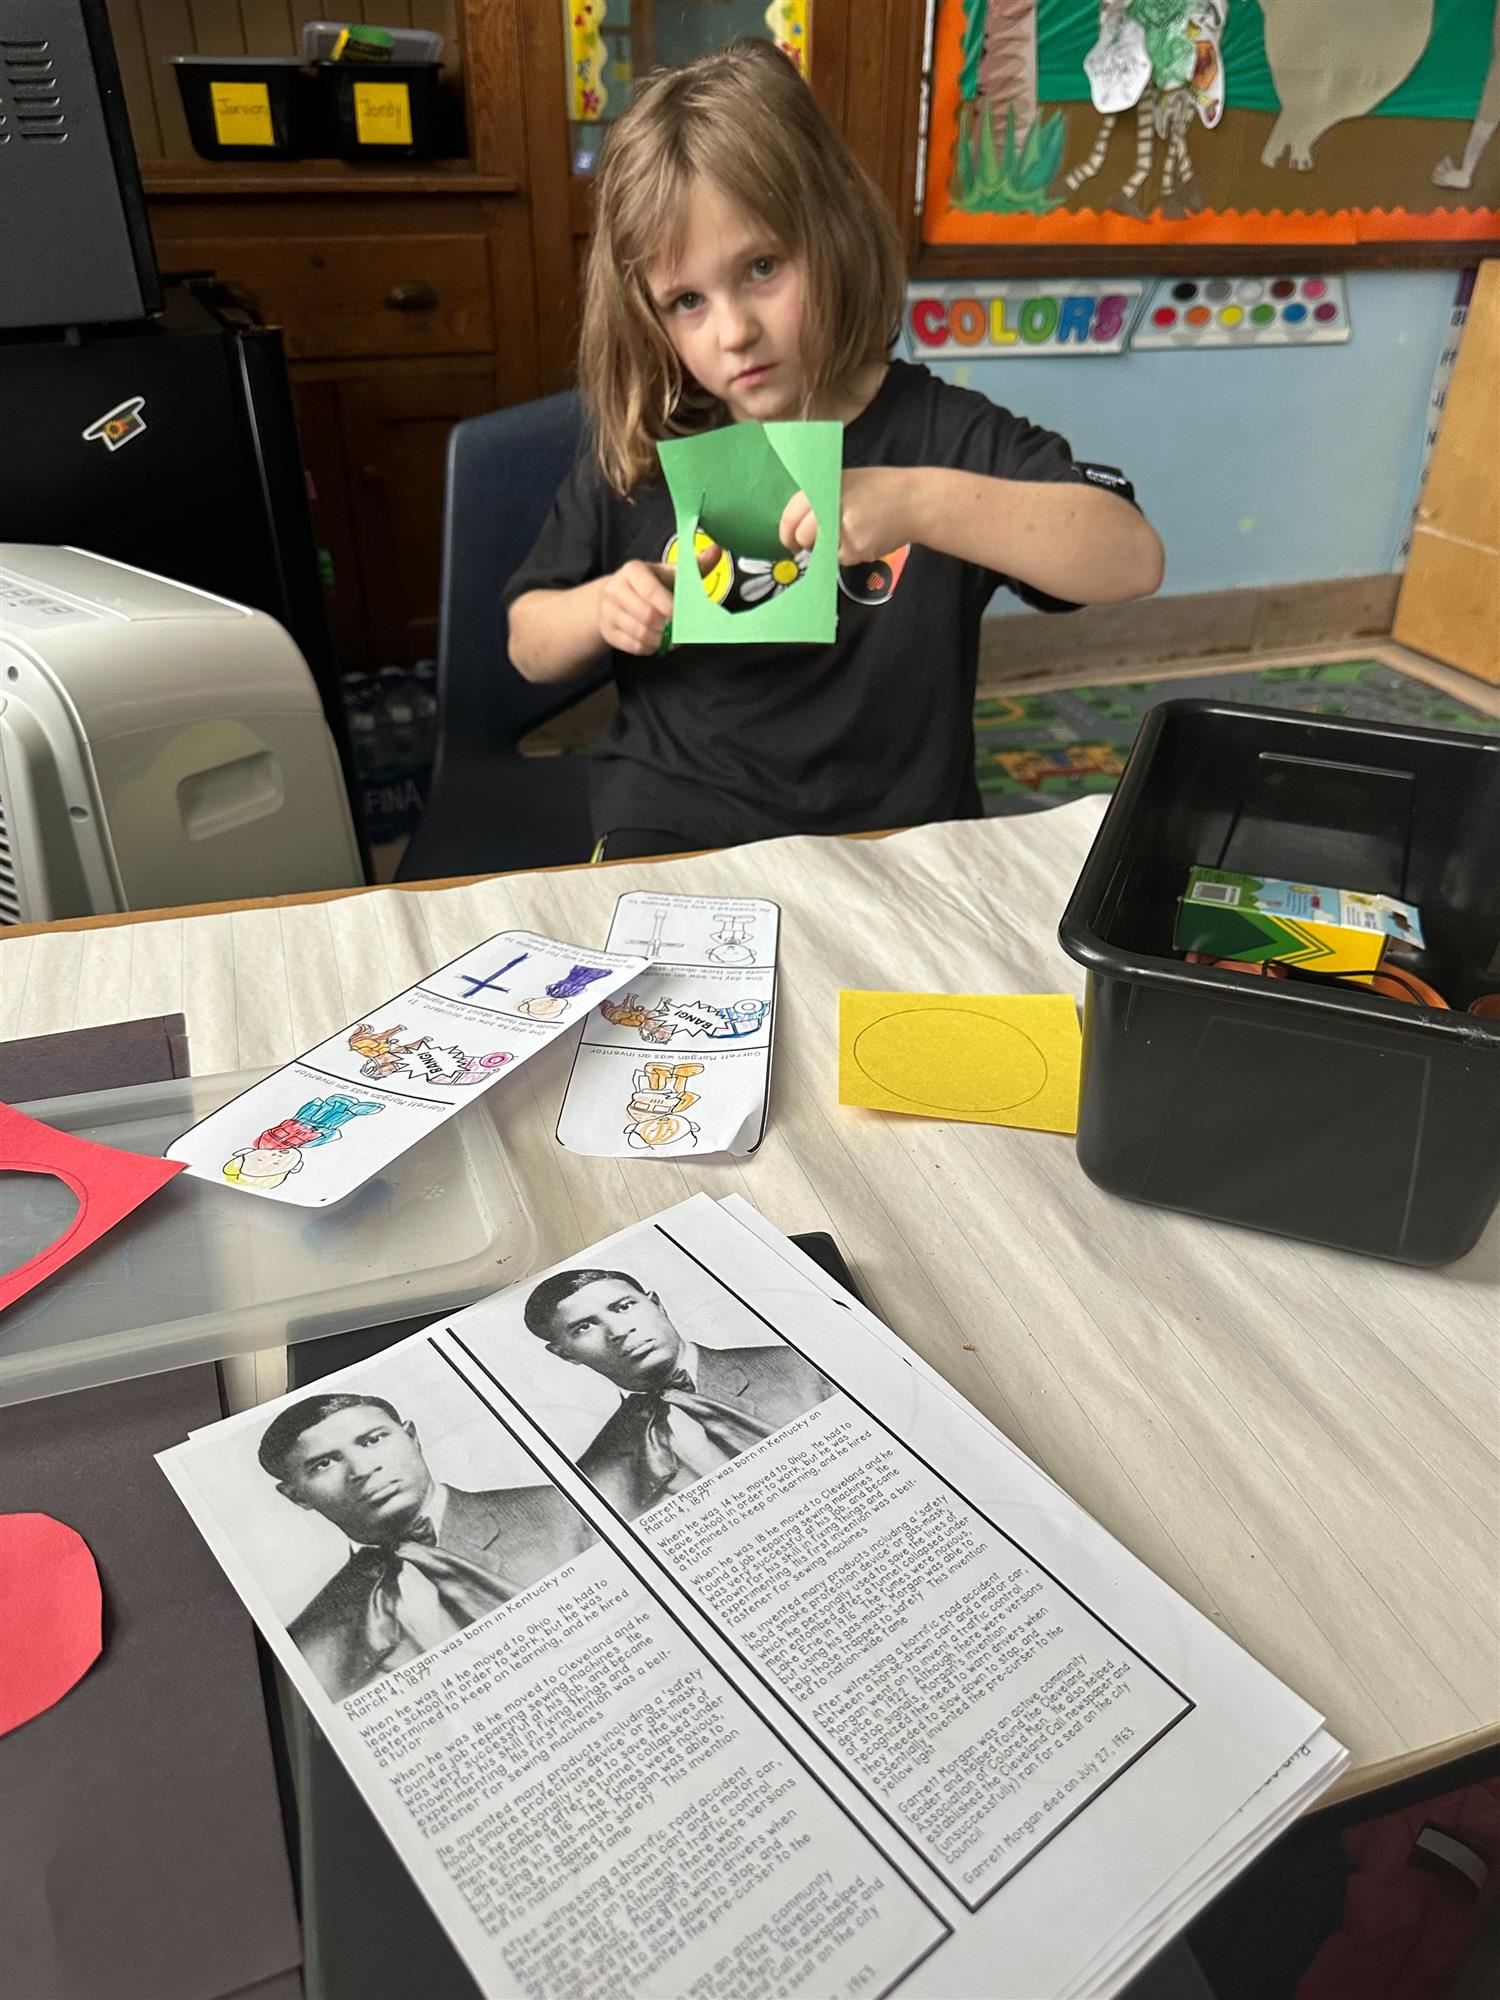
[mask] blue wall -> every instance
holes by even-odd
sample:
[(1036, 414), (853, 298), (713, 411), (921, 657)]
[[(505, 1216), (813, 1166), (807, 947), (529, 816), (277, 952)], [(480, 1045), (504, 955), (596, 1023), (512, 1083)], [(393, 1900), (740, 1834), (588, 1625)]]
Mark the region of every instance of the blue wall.
[[(978, 360), (937, 369), (1067, 436), (1077, 455), (1125, 467), (1167, 547), (1166, 593), (1181, 593), (1372, 574), (1391, 570), (1414, 498), (1432, 376), (1455, 295), (1454, 271), (1355, 272), (1347, 279), (1352, 338), (1343, 346), (1129, 353), (1117, 357)], [(995, 601), (996, 612), (1019, 608), (1007, 594)]]

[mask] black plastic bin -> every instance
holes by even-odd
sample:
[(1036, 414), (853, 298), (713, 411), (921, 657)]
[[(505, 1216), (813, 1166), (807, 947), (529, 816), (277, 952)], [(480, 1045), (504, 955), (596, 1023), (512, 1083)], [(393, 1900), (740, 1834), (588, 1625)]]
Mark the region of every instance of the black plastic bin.
[(440, 62), (318, 62), (316, 72), (329, 151), (360, 161), (439, 156), (456, 150), (451, 101), (441, 85)]
[(179, 56), (171, 58), (193, 146), (200, 155), (209, 159), (263, 160), (305, 157), (319, 149), (316, 128), (317, 111), (311, 74), (295, 57)]
[[(1167, 702), (1150, 712), (1060, 926), (1062, 946), (1089, 970), (1078, 1157), (1091, 1180), (1124, 1197), (1340, 1248), (1426, 1266), (1451, 1262), (1473, 1248), (1500, 1199), (1500, 1023), (1463, 1012), (1478, 995), (1500, 990), (1500, 737), (1402, 728), (1206, 702)], [(1193, 864), (1392, 895), (1419, 906), (1428, 950), (1426, 977), (1454, 1011), (1408, 1004), (1337, 984), (1275, 980), (1188, 964), (1172, 950), (1177, 901)]]

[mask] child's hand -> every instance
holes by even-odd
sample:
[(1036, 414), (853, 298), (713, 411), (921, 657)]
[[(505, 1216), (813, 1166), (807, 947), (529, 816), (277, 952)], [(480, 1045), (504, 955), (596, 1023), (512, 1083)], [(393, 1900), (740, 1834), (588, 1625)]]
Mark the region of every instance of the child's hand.
[[(839, 531), (839, 564), (862, 563), (879, 559), (911, 541), (910, 472), (897, 468), (864, 468), (847, 471), (843, 474)], [(818, 523), (806, 495), (799, 492), (787, 505), (780, 524), (780, 540), (791, 550), (813, 548), (819, 535)]]
[(633, 560), (606, 578), (599, 602), (599, 633), (604, 644), (611, 650), (638, 656), (650, 656), (658, 651), (662, 633), (672, 614), (674, 573), (672, 567)]
[[(675, 566), (632, 560), (605, 579), (599, 602), (599, 632), (603, 643), (612, 650), (638, 656), (649, 656), (658, 652), (663, 631), (672, 615)], [(716, 545), (698, 552), (699, 574), (708, 575), (722, 554)]]

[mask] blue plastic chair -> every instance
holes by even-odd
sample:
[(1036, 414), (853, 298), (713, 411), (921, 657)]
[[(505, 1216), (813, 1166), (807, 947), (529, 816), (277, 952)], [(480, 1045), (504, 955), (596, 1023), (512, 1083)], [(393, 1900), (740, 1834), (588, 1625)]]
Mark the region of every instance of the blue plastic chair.
[(526, 735), (571, 707), (610, 677), (607, 666), (564, 686), (533, 685), (521, 677), (507, 657), (501, 599), (505, 586), (529, 552), (579, 448), (583, 420), (578, 397), (570, 392), (461, 422), (452, 431), (448, 450), (437, 671), (437, 749), (427, 803), (396, 874), (403, 882), (587, 861), (592, 850), (584, 756), (522, 757), (517, 746)]

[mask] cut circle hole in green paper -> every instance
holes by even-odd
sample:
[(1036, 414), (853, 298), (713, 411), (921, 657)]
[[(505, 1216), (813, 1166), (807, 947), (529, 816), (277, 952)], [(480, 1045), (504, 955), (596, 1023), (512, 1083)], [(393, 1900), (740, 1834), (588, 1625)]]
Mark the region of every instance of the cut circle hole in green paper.
[(730, 589), (721, 587), (718, 564), (706, 576), (700, 569), (699, 588), (709, 603), (723, 606), (733, 616), (740, 617), (772, 598), (781, 596), (803, 580), (807, 565), (806, 556), (800, 559), (783, 549), (778, 557), (770, 558), (745, 558), (735, 562), (733, 551), (728, 554), (732, 585), (737, 581), (736, 603), (725, 604)]
[[(739, 423), (660, 443), (658, 453), (673, 505), (678, 550), (713, 543), (733, 555), (736, 604), (731, 611), (717, 565), (706, 582), (692, 564), (677, 561), (670, 644), (829, 643), (836, 637), (838, 610), (837, 543), (844, 429), (836, 422)], [(811, 552), (788, 550), (779, 537), (786, 506), (801, 493), (820, 527)]]
[[(853, 1059), (870, 1080), (892, 1095), (933, 1111), (980, 1115), (1011, 1111), (1035, 1098), (1047, 1083), (1048, 1061), (1031, 1037), (1012, 1025), (967, 1009), (936, 1007), (890, 1015), (862, 1030), (853, 1043)], [(955, 1066), (962, 1066), (967, 1086), (955, 1090)]]

